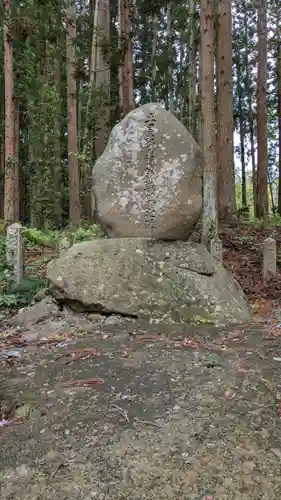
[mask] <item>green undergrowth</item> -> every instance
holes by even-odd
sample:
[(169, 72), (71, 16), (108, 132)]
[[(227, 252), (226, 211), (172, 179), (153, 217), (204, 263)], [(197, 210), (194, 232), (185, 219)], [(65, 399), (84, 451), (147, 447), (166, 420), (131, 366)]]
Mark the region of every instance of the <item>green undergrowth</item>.
[[(34, 253), (36, 257), (31, 263), (25, 261), (23, 280), (16, 286), (13, 281), (12, 271), (8, 266), (6, 262), (6, 237), (0, 220), (0, 311), (8, 311), (28, 305), (34, 300), (39, 291), (47, 286), (47, 283), (42, 272), (46, 266), (47, 262), (56, 255), (57, 248), (60, 240), (67, 239), (70, 245), (80, 242), (87, 241), (105, 236), (98, 225), (89, 225), (79, 228), (75, 231), (65, 229), (61, 231), (56, 230), (52, 231), (43, 231), (35, 228), (23, 227), (23, 238), (25, 254)], [(49, 256), (44, 255), (45, 249), (53, 251)]]
[(62, 231), (54, 230), (45, 232), (41, 230), (34, 228), (24, 228), (23, 232), (24, 238), (28, 243), (35, 245), (51, 247), (55, 246), (58, 241), (66, 237), (72, 245), (73, 244), (84, 241), (88, 241), (95, 238), (100, 238), (104, 236), (102, 231), (99, 226), (94, 224), (79, 228), (75, 231), (68, 230), (66, 229)]

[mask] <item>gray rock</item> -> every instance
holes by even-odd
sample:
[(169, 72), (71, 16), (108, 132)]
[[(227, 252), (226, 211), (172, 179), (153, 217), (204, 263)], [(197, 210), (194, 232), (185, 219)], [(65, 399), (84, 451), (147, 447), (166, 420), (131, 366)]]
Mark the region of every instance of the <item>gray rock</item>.
[(157, 104), (149, 103), (134, 110), (112, 129), (108, 144), (104, 152), (94, 165), (93, 172), (93, 188), (97, 214), (100, 222), (107, 235), (113, 237), (128, 237), (133, 236), (175, 240), (180, 239), (186, 240), (192, 232), (200, 216), (202, 208), (202, 186), (203, 166), (201, 150), (187, 130), (174, 116)]
[(103, 323), (105, 321), (106, 317), (101, 315), (98, 313), (91, 313), (87, 315), (87, 319), (92, 323)]
[(110, 313), (137, 317), (154, 321), (213, 322), (217, 324), (243, 323), (251, 320), (251, 313), (241, 288), (219, 262), (213, 259), (204, 246), (198, 244), (185, 242), (159, 242), (155, 240), (140, 238), (118, 238), (116, 239), (104, 239), (76, 244), (60, 258), (48, 264), (47, 273), (53, 295), (61, 300), (65, 300), (68, 304), (72, 302), (86, 311)]
[(104, 324), (107, 325), (119, 325), (123, 323), (124, 323), (124, 318), (121, 316), (113, 315), (111, 315), (106, 318), (105, 317)]
[(21, 309), (10, 321), (11, 326), (22, 327), (27, 328), (45, 320), (52, 317), (52, 318), (60, 316), (60, 312), (58, 307), (51, 297), (45, 297), (44, 299), (30, 307)]

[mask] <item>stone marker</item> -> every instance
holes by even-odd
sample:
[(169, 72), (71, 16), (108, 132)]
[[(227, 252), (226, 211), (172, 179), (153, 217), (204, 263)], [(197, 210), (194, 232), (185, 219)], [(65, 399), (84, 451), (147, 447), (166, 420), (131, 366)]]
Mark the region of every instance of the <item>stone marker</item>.
[(210, 252), (213, 257), (221, 263), (223, 262), (223, 252), (222, 241), (219, 239), (212, 239), (210, 243)]
[(275, 239), (269, 237), (264, 240), (263, 245), (263, 278), (266, 282), (267, 281), (269, 280), (271, 276), (276, 274), (276, 243)]
[(203, 166), (201, 150), (187, 130), (174, 116), (157, 104), (150, 103), (135, 109), (113, 128), (106, 149), (93, 166), (93, 194), (95, 199), (97, 217), (106, 234), (111, 237), (150, 237), (167, 240), (187, 240), (202, 212), (202, 186)]
[(15, 284), (19, 284), (23, 277), (23, 243), (22, 232), (23, 228), (19, 223), (15, 223), (7, 228), (6, 237), (6, 260), (8, 265), (12, 271), (12, 278)]

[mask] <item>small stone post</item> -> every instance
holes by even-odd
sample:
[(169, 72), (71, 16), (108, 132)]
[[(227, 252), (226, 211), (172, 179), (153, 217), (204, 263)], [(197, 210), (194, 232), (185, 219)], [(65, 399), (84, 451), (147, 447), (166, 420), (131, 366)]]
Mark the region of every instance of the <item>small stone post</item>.
[(12, 272), (12, 278), (16, 285), (19, 284), (23, 277), (23, 269), (24, 265), (23, 258), (23, 241), (22, 232), (23, 228), (19, 223), (15, 223), (7, 228), (6, 235), (6, 257), (7, 265), (11, 268)]
[(222, 264), (223, 262), (223, 252), (222, 241), (219, 239), (212, 239), (210, 242), (210, 252), (212, 256)]
[(275, 239), (269, 237), (264, 240), (263, 245), (263, 280), (267, 281), (269, 280), (271, 276), (276, 274), (276, 256), (277, 258), (276, 249), (276, 243)]

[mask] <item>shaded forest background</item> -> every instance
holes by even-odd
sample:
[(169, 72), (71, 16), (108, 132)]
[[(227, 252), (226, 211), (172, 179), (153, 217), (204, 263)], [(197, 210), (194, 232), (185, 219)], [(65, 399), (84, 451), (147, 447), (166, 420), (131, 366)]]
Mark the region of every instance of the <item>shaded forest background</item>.
[[(4, 220), (4, 227), (15, 221), (46, 230), (93, 222), (94, 210), (91, 188), (91, 175), (95, 160), (102, 154), (113, 126), (136, 106), (149, 102), (159, 102), (182, 121), (203, 149), (205, 161), (204, 191), (214, 203), (205, 212), (213, 221), (218, 217), (227, 221), (240, 214), (263, 218), (270, 214), (281, 214), (281, 9), (277, 0), (258, 0), (254, 3), (247, 0), (218, 0), (184, 1), (180, 4), (174, 1), (78, 0), (74, 3), (55, 0), (4, 0), (1, 9), (1, 34), (0, 59), (3, 70), (0, 74), (0, 128), (0, 220)], [(210, 230), (212, 220), (207, 223), (206, 231)]]

